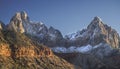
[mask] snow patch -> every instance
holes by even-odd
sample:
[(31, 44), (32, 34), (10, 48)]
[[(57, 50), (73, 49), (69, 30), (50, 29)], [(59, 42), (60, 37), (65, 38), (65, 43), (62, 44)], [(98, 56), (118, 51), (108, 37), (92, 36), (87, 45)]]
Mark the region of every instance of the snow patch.
[(71, 40), (74, 40), (76, 35), (76, 33), (72, 33), (72, 34), (66, 36)]
[(53, 40), (56, 38), (55, 34), (53, 34), (49, 33), (50, 39)]
[(67, 53), (75, 52), (79, 52), (84, 53), (90, 51), (92, 48), (92, 46), (88, 45), (86, 46), (78, 47), (72, 46), (67, 49)]
[(60, 53), (73, 53), (74, 52), (85, 53), (92, 50), (97, 48), (101, 46), (103, 43), (101, 43), (95, 46), (88, 45), (79, 47), (74, 46), (68, 47), (70, 48), (62, 47), (54, 47), (50, 48), (55, 52)]
[(84, 37), (82, 36), (86, 35), (86, 32), (84, 32), (81, 34), (79, 30), (78, 32), (67, 35), (67, 36), (70, 40), (74, 40), (79, 37)]
[(89, 51), (92, 50), (93, 47), (89, 45), (85, 46), (79, 47), (74, 46), (68, 47), (70, 48), (60, 47), (55, 47), (51, 48), (54, 52), (61, 53), (68, 53), (77, 52), (84, 53)]
[(61, 53), (66, 53), (67, 49), (64, 47), (53, 47), (55, 48), (51, 48), (54, 52)]

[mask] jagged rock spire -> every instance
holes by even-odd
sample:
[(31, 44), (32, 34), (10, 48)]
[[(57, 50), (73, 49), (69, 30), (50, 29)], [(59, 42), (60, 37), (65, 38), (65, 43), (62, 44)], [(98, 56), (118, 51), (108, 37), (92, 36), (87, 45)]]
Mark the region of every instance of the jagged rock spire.
[(102, 23), (102, 19), (100, 17), (96, 16), (95, 16), (91, 22), (93, 24), (98, 24)]
[(15, 19), (22, 21), (28, 22), (29, 20), (29, 18), (26, 12), (24, 11), (20, 11), (22, 12), (16, 12), (16, 14), (12, 17), (11, 21), (13, 20), (17, 20)]
[(21, 13), (21, 18), (22, 20), (27, 22), (28, 20), (29, 22), (29, 18), (26, 12), (24, 11), (19, 12)]
[(104, 25), (100, 17), (96, 16), (97, 17), (94, 17), (90, 24), (89, 24), (87, 28), (90, 29), (95, 30), (93, 29), (99, 28), (97, 29), (101, 29), (105, 26)]
[(0, 30), (1, 30), (5, 29), (5, 25), (1, 20), (0, 22)]
[(9, 26), (8, 24), (8, 29), (16, 32), (24, 33), (25, 31), (24, 27), (23, 26), (23, 22), (26, 23), (24, 22), (28, 22), (28, 17), (26, 12), (24, 11), (20, 12), (18, 12), (14, 15), (10, 21)]
[(100, 17), (96, 16), (95, 16), (93, 20), (94, 21), (102, 21)]

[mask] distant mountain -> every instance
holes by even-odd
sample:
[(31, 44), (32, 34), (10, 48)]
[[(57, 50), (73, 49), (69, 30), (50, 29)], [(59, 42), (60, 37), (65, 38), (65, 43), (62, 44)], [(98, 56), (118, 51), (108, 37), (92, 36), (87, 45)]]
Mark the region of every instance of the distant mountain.
[(94, 18), (91, 22), (87, 27), (87, 29), (83, 29), (82, 31), (79, 31), (75, 33), (68, 35), (66, 35), (66, 38), (67, 40), (72, 42), (71, 45), (77, 46), (81, 46), (88, 45), (88, 44), (93, 46), (97, 45), (101, 43), (106, 43), (110, 45), (111, 47), (115, 48), (119, 48), (119, 35), (115, 29), (113, 29), (109, 26), (103, 23), (101, 19), (98, 17), (94, 17)]
[(61, 47), (57, 47), (52, 49), (57, 52), (57, 51), (61, 52), (59, 51), (64, 52), (75, 52), (73, 51), (78, 52), (86, 52), (98, 47), (102, 45), (106, 45), (111, 47), (111, 49), (115, 48), (118, 49), (120, 45), (120, 39), (119, 35), (115, 29), (113, 29), (109, 26), (103, 23), (101, 19), (98, 17), (94, 17), (94, 18), (91, 22), (87, 27), (88, 28), (81, 30), (83, 31), (78, 31), (75, 33), (70, 34), (65, 36), (65, 46)]

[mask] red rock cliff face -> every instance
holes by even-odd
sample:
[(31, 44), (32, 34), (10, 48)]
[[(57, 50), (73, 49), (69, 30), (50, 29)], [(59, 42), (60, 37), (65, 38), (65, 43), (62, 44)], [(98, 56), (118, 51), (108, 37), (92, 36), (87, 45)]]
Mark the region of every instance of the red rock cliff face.
[(43, 46), (39, 47), (35, 46), (17, 46), (13, 48), (12, 46), (11, 48), (9, 44), (2, 44), (1, 42), (0, 47), (0, 66), (5, 67), (3, 68), (2, 68), (0, 67), (0, 69), (5, 69), (4, 68), (6, 69), (6, 68), (10, 69), (14, 68), (15, 69), (21, 68), (19, 69), (23, 68), (28, 69), (45, 69), (43, 68), (52, 69), (73, 69), (73, 66), (69, 63), (66, 61), (54, 55), (50, 49), (46, 47)]
[(11, 51), (8, 44), (0, 44), (0, 55), (3, 56), (10, 57), (11, 55)]
[(38, 47), (38, 48), (35, 46), (31, 46), (29, 47), (20, 47), (16, 49), (14, 53), (15, 53), (15, 56), (16, 58), (21, 57), (41, 57), (48, 56), (46, 57), (53, 55), (51, 50), (48, 48), (44, 47), (42, 48)]
[(10, 44), (0, 44), (0, 55), (3, 56), (9, 57), (13, 56), (17, 58), (24, 57), (43, 57), (47, 56), (48, 57), (53, 55), (52, 51), (50, 51), (52, 50), (46, 47), (42, 47), (30, 46), (27, 47), (23, 46), (17, 46), (17, 48), (11, 49), (9, 45)]

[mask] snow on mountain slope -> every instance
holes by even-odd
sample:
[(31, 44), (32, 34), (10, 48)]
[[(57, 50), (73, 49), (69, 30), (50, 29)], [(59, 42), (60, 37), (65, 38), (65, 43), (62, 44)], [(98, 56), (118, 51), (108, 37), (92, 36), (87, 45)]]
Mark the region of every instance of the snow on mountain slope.
[(79, 47), (73, 46), (67, 47), (69, 48), (63, 47), (54, 47), (50, 48), (55, 52), (60, 53), (70, 53), (77, 52), (82, 53), (86, 53), (101, 46), (103, 44), (101, 43), (95, 46), (88, 45)]
[(25, 33), (27, 33), (33, 35), (38, 36), (42, 38), (47, 34), (48, 30), (47, 28), (43, 23), (39, 22), (35, 23), (30, 22), (28, 23), (23, 23), (23, 25), (25, 29)]
[(95, 46), (88, 45), (79, 47), (75, 46), (71, 46), (67, 48), (63, 47), (54, 47), (50, 48), (54, 51), (52, 52), (59, 53), (64, 53), (68, 54), (69, 53), (74, 53), (72, 54), (76, 53), (89, 54), (93, 55), (98, 58), (103, 59), (105, 57), (112, 56), (110, 55), (116, 54), (117, 54), (117, 53), (119, 49), (115, 49), (111, 47), (111, 46), (106, 43), (101, 43)]

